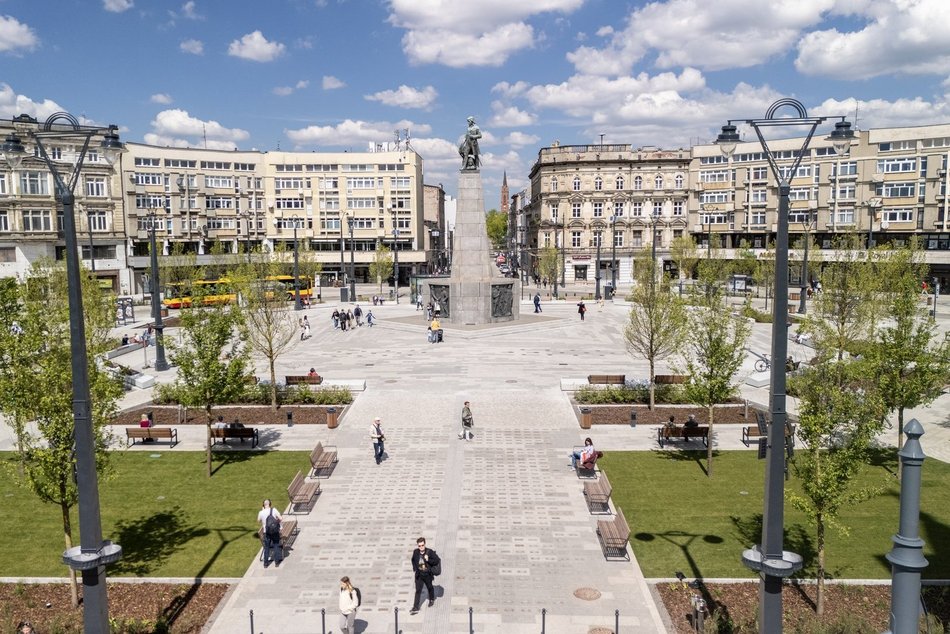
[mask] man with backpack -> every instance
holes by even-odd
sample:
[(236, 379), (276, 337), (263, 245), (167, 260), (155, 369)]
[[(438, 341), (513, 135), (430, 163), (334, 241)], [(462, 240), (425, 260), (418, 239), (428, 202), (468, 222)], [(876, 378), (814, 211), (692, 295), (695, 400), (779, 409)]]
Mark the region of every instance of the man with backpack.
[(264, 547), (263, 553), (264, 561), (264, 567), (267, 568), (270, 564), (272, 549), (276, 548), (276, 552), (274, 556), (275, 567), (279, 567), (283, 558), (283, 550), (280, 541), (280, 524), (282, 520), (281, 514), (277, 510), (272, 508), (270, 499), (264, 499), (262, 508), (258, 515), (258, 520), (262, 527)]
[(410, 615), (418, 614), (423, 584), (426, 588), (428, 593), (428, 607), (434, 606), (434, 598), (433, 579), (441, 573), (441, 561), (435, 550), (427, 549), (425, 537), (418, 537), (417, 542), (417, 549), (412, 553), (411, 561), (415, 579), (415, 592), (413, 604)]

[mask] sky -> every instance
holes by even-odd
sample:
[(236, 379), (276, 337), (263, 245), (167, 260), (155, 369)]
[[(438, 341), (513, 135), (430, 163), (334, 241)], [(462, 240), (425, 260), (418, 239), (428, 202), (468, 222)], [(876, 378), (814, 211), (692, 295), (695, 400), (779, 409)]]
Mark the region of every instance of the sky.
[(486, 207), (497, 207), (503, 173), (513, 193), (529, 185), (528, 176), (541, 148), (552, 145), (618, 143), (674, 149), (713, 140), (726, 119), (763, 117), (771, 102), (786, 96), (800, 100), (812, 115), (848, 115), (858, 129), (950, 123), (950, 0), (374, 0), (0, 0), (0, 119), (27, 113), (41, 120), (62, 109), (95, 124), (118, 124), (123, 140), (153, 144), (250, 150), (365, 151), (374, 143), (394, 143), (396, 129), (423, 158), (425, 183), (442, 185), (454, 196), (460, 162), (456, 149), (471, 114), (484, 132), (481, 146)]

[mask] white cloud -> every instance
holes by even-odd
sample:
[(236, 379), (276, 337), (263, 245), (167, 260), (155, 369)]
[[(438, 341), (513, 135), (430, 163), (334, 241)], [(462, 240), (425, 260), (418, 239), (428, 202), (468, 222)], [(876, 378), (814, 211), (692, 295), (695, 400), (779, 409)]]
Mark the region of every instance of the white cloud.
[(177, 147), (204, 147), (207, 138), (207, 147), (217, 149), (234, 149), (239, 141), (247, 140), (250, 136), (246, 130), (235, 128), (226, 128), (216, 121), (212, 120), (205, 121), (191, 116), (187, 111), (180, 109), (169, 109), (158, 113), (151, 124), (154, 131), (145, 135), (146, 142)]
[(309, 86), (309, 80), (300, 80), (293, 86), (287, 86), (275, 87), (272, 91), (275, 95), (282, 96), (289, 96), (294, 92), (305, 88)]
[(386, 105), (407, 108), (430, 109), (438, 94), (436, 90), (433, 86), (427, 86), (421, 90), (405, 85), (401, 85), (395, 90), (387, 90), (364, 96), (365, 99), (371, 101), (377, 101)]
[(230, 43), (228, 50), (229, 55), (257, 62), (270, 62), (282, 55), (287, 47), (281, 43), (268, 41), (258, 29), (243, 36), (240, 40), (235, 40)]
[(882, 75), (901, 73), (916, 74), (945, 74), (950, 63), (950, 39), (946, 34), (946, 25), (950, 20), (950, 4), (945, 0), (901, 0), (893, 2), (879, 2), (850, 8), (852, 12), (859, 13), (870, 22), (862, 29), (851, 32), (843, 32), (833, 29), (812, 32), (803, 37), (798, 45), (798, 56), (795, 61), (796, 70), (807, 75), (818, 75), (846, 79), (864, 79)]
[(452, 67), (481, 66), (500, 66), (516, 51), (533, 46), (535, 39), (534, 28), (525, 21), (535, 15), (550, 12), (570, 13), (580, 7), (584, 0), (535, 0), (531, 2), (512, 2), (508, 0), (481, 0), (477, 2), (459, 2), (455, 0), (391, 0), (389, 22), (395, 26), (406, 29), (402, 42), (404, 51), (412, 64), (437, 63)]
[[(418, 124), (405, 120), (394, 122), (371, 122), (347, 119), (335, 125), (327, 126), (309, 126), (305, 128), (293, 130), (289, 129), (283, 130), (287, 137), (299, 147), (316, 145), (335, 146), (361, 146), (365, 143), (372, 142), (388, 142), (392, 137), (392, 131), (396, 129), (408, 129), (414, 134), (427, 134), (431, 131), (431, 127), (425, 124)], [(414, 147), (417, 141), (414, 137), (412, 143)]]
[(950, 120), (950, 96), (946, 95), (929, 101), (920, 97), (908, 98), (900, 98), (893, 101), (882, 99), (860, 100), (849, 98), (842, 100), (828, 99), (813, 108), (809, 108), (809, 112), (831, 115), (845, 115), (853, 122), (856, 105), (859, 118), (857, 128), (864, 129), (883, 127), (903, 127), (943, 123)]
[(503, 104), (501, 101), (493, 101), (491, 105), (494, 112), (493, 118), (489, 121), (489, 126), (500, 127), (516, 127), (520, 126), (533, 125), (537, 119), (536, 115), (520, 110), (515, 106)]
[(153, 103), (166, 105), (172, 103), (173, 101), (172, 97), (166, 93), (158, 93), (151, 95), (150, 100)]
[(45, 100), (37, 102), (26, 96), (17, 94), (9, 84), (0, 82), (0, 118), (9, 119), (21, 114), (26, 114), (42, 121), (57, 112), (65, 111), (66, 109), (52, 100)]
[(37, 47), (39, 41), (33, 30), (27, 25), (18, 21), (17, 19), (11, 16), (0, 16), (0, 53), (5, 52), (17, 52), (21, 50), (31, 51)]
[(341, 88), (345, 86), (346, 84), (337, 78), (331, 75), (327, 75), (322, 77), (322, 88), (325, 90), (333, 90)]
[(180, 50), (183, 52), (196, 55), (203, 55), (203, 42), (195, 39), (188, 39), (180, 43)]
[(107, 11), (117, 13), (122, 13), (132, 8), (134, 4), (132, 0), (103, 0), (103, 8)]
[(190, 0), (182, 5), (181, 10), (183, 16), (188, 19), (197, 20), (203, 19), (203, 16), (198, 14), (196, 8), (196, 4), (194, 0)]
[(500, 93), (509, 98), (514, 98), (522, 96), (532, 85), (525, 81), (519, 81), (512, 84), (506, 81), (502, 81), (495, 84), (491, 89), (492, 92)]
[(517, 149), (536, 144), (540, 140), (539, 136), (527, 134), (518, 131), (514, 131), (502, 139), (502, 143), (507, 144)]

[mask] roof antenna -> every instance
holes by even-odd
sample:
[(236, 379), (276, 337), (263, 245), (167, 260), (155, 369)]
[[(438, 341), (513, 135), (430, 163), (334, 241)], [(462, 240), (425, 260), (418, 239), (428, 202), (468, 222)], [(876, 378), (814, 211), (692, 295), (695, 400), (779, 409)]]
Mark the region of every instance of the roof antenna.
[(203, 122), (202, 127), (203, 131), (204, 149), (207, 149), (206, 125)]

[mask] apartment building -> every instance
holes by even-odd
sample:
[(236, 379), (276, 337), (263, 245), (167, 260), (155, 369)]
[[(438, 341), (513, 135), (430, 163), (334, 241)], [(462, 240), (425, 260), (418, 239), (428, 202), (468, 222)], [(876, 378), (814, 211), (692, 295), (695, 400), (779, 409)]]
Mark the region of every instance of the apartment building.
[[(21, 115), (11, 120), (0, 120), (0, 134), (4, 138), (16, 133), (24, 145), (28, 155), (15, 170), (0, 160), (0, 277), (24, 277), (33, 263), (44, 258), (63, 260), (65, 252), (62, 210), (56, 203), (53, 177), (32, 139), (32, 134), (42, 125), (33, 117)], [(75, 220), (83, 264), (94, 271), (102, 287), (117, 293), (128, 293), (133, 286), (127, 265), (126, 227), (122, 204), (122, 191), (118, 171), (97, 151), (103, 137), (97, 134), (90, 141), (75, 187)], [(67, 180), (72, 175), (82, 142), (64, 141), (60, 142), (48, 141), (43, 143), (62, 177)]]

